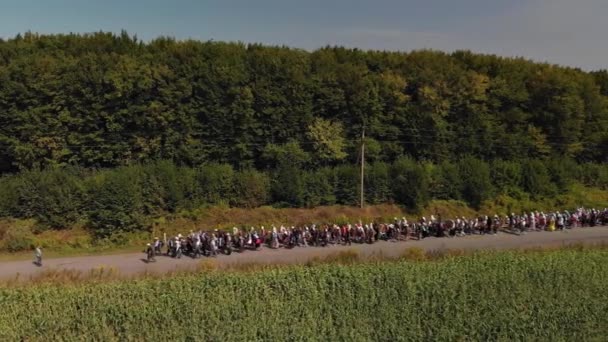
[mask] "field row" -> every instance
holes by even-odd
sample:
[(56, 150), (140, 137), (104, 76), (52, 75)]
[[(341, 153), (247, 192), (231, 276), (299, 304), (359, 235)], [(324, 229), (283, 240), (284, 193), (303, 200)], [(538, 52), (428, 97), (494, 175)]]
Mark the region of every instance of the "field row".
[(0, 340), (42, 340), (52, 336), (67, 340), (203, 340), (208, 341), (249, 340), (513, 340), (530, 339), (553, 340), (598, 340), (608, 335), (608, 249), (600, 248), (583, 250), (572, 249), (531, 253), (506, 252), (447, 258), (439, 261), (415, 263), (403, 261), (367, 263), (347, 265), (336, 263), (312, 267), (296, 266), (236, 272), (213, 272), (177, 275), (168, 279), (147, 279), (119, 282), (106, 282), (70, 285), (43, 285), (0, 288)]

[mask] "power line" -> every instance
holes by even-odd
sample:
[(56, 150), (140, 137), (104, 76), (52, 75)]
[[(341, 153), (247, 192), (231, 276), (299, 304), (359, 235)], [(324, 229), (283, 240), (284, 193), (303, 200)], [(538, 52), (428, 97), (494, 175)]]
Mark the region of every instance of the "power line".
[[(397, 143), (421, 145), (435, 145), (443, 143), (450, 143), (453, 141), (446, 141), (442, 140), (438, 141), (426, 141), (421, 139), (432, 139), (432, 137), (421, 135), (407, 135), (411, 138), (418, 138), (422, 140), (394, 139), (372, 139), (377, 142), (382, 143)], [(241, 145), (252, 147), (264, 147), (271, 144), (276, 144), (280, 145), (280, 143), (264, 142), (244, 142), (218, 141), (220, 140), (212, 142), (196, 142), (194, 145), (202, 147), (225, 147)], [(105, 147), (118, 148), (122, 144), (133, 146), (133, 141), (118, 140), (113, 144), (111, 142), (99, 144), (64, 144), (58, 143), (58, 147), (76, 148), (81, 147), (88, 147), (92, 148), (99, 147)], [(511, 146), (522, 146), (517, 141), (509, 140), (506, 141), (497, 139), (491, 140), (481, 139), (485, 143), (494, 143), (503, 145), (507, 144), (511, 144)], [(570, 143), (550, 141), (546, 141), (546, 144), (550, 146), (570, 146), (577, 143), (584, 143), (582, 142)], [(300, 145), (312, 145), (319, 144), (316, 142), (300, 141), (295, 141)], [(465, 139), (457, 137), (452, 139), (457, 142)], [(352, 139), (345, 139), (346, 141), (353, 142), (359, 141)], [(169, 144), (161, 144), (157, 147), (161, 148)], [(145, 146), (136, 146), (140, 148)], [(447, 139), (449, 137), (443, 137)], [(30, 144), (34, 144), (32, 141)]]

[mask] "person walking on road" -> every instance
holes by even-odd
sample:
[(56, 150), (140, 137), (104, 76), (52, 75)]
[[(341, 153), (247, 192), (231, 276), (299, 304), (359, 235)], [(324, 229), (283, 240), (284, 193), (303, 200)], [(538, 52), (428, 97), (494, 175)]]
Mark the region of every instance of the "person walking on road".
[(35, 264), (39, 267), (43, 266), (42, 265), (42, 248), (39, 246), (35, 248)]
[(149, 243), (147, 243), (145, 252), (147, 255), (147, 259), (145, 260), (149, 263), (150, 262), (155, 262), (155, 251), (153, 246)]

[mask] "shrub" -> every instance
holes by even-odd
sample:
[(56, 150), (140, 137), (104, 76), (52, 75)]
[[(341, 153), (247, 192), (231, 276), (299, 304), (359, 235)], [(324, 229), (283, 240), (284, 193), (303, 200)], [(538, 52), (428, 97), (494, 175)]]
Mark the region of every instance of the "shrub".
[(397, 203), (403, 204), (412, 209), (420, 209), (428, 203), (429, 199), (429, 183), (430, 179), (429, 174), (422, 165), (410, 158), (401, 158), (393, 164), (391, 172), (393, 183), (393, 194), (394, 198)]
[(332, 169), (327, 167), (315, 171), (311, 171), (303, 173), (304, 191), (304, 205), (307, 207), (313, 207), (321, 205), (332, 205), (336, 203), (335, 186), (335, 175)]
[(571, 185), (573, 181), (580, 178), (580, 169), (574, 160), (565, 157), (561, 157), (557, 156), (557, 157), (550, 158), (545, 161), (545, 164), (550, 177), (551, 183), (555, 185), (559, 191), (563, 191), (568, 189)]
[(18, 252), (32, 249), (34, 242), (32, 233), (28, 227), (24, 225), (19, 225), (11, 224), (6, 230), (3, 235), (2, 240), (4, 245), (2, 249), (11, 252)]
[(335, 180), (335, 195), (338, 204), (349, 205), (357, 205), (360, 201), (360, 172), (358, 167), (353, 165), (341, 165), (334, 168)]
[(246, 169), (248, 170), (241, 171), (235, 174), (234, 181), (235, 196), (233, 200), (233, 205), (249, 208), (257, 207), (268, 203), (269, 197), (270, 180), (266, 174), (252, 169)]
[(580, 181), (584, 184), (588, 186), (597, 187), (605, 189), (608, 189), (608, 164), (585, 163), (581, 165), (580, 172)]
[(114, 233), (138, 230), (145, 228), (144, 217), (144, 207), (142, 198), (141, 187), (143, 175), (139, 167), (123, 167), (112, 171), (106, 172), (99, 177), (92, 186), (91, 190), (89, 206), (89, 224), (98, 237), (106, 237)]
[(386, 203), (390, 201), (392, 197), (391, 189), (390, 168), (389, 164), (381, 162), (370, 164), (366, 170), (365, 179), (365, 195), (367, 203), (374, 204)]
[(471, 157), (465, 157), (458, 164), (459, 174), (461, 178), (462, 186), (462, 197), (475, 208), (479, 208), (482, 202), (487, 199), (492, 195), (493, 190), (490, 178), (490, 170), (488, 164), (478, 159)]
[(5, 239), (6, 249), (7, 251), (12, 253), (16, 252), (25, 251), (31, 249), (33, 244), (33, 239), (28, 236), (10, 236)]
[(522, 177), (522, 171), (521, 164), (517, 162), (500, 160), (496, 160), (492, 162), (490, 171), (491, 173), (491, 180), (496, 190), (500, 193), (510, 195), (521, 192), (520, 186)]
[(550, 176), (544, 163), (539, 160), (525, 160), (522, 165), (522, 180), (521, 187), (534, 198), (540, 198), (544, 196), (551, 196), (556, 194), (557, 190), (554, 184), (552, 184)]
[(9, 178), (11, 183), (9, 189), (14, 192), (9, 201), (15, 216), (25, 218), (35, 218), (42, 226), (54, 228), (65, 228), (71, 226), (81, 218), (86, 198), (86, 189), (82, 181), (83, 176), (78, 169), (69, 168), (53, 169), (41, 171), (31, 171)]
[(273, 202), (278, 203), (284, 203), (290, 206), (298, 207), (304, 205), (305, 201), (303, 184), (303, 178), (301, 170), (294, 164), (287, 162), (280, 162), (276, 170), (273, 171), (273, 176), (271, 182), (271, 186)]
[(459, 169), (456, 164), (448, 162), (442, 162), (441, 164), (435, 165), (429, 169), (432, 183), (431, 188), (434, 198), (439, 199), (448, 200), (452, 199), (457, 200), (461, 198), (462, 182)]
[(17, 176), (8, 176), (0, 178), (0, 217), (18, 217), (18, 204), (19, 200), (16, 183), (17, 183)]
[(235, 192), (235, 173), (233, 167), (227, 164), (207, 164), (200, 167), (196, 171), (196, 182), (195, 197), (203, 203), (210, 204), (219, 204), (223, 202), (235, 202), (233, 197)]

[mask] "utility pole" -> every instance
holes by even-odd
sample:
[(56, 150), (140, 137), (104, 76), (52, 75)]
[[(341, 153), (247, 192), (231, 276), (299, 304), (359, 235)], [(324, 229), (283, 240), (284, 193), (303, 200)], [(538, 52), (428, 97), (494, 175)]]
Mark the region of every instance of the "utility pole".
[(360, 188), (360, 207), (363, 208), (364, 206), (364, 178), (365, 156), (365, 126), (363, 126), (361, 140), (361, 161)]

